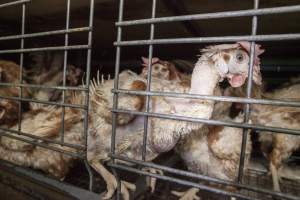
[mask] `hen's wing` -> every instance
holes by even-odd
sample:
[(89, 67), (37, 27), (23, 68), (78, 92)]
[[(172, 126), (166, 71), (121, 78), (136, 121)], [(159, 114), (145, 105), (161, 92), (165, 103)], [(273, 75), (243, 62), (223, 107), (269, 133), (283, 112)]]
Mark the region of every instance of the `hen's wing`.
[[(29, 113), (25, 114), (21, 124), (21, 131), (28, 134), (33, 138), (22, 135), (13, 134), (14, 136), (32, 141), (39, 138), (33, 139), (36, 136), (42, 138), (52, 138), (59, 135), (61, 128), (62, 121), (61, 120), (61, 110), (54, 107), (48, 108), (46, 107), (38, 110), (34, 110)], [(5, 148), (13, 150), (21, 151), (25, 151), (34, 148), (31, 144), (17, 140), (7, 137), (1, 137), (1, 143)], [(65, 131), (81, 120), (81, 118), (77, 111), (73, 109), (66, 109), (65, 112), (64, 125)], [(17, 131), (18, 129), (18, 125), (14, 125), (11, 129)]]

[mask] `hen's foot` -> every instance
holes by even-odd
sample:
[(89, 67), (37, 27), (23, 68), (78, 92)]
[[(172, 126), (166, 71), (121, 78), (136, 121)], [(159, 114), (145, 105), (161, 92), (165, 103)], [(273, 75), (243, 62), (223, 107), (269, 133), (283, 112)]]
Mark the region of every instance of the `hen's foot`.
[[(121, 181), (121, 194), (124, 200), (129, 200), (130, 198), (129, 190), (130, 191), (134, 192), (136, 190), (136, 186), (133, 184), (125, 181)], [(103, 196), (102, 198), (105, 199), (111, 199), (113, 195), (117, 188), (117, 182), (115, 178), (116, 177), (112, 178), (112, 182), (111, 183), (107, 183), (107, 191)]]
[[(157, 179), (153, 177), (149, 176), (147, 176), (146, 179), (146, 183), (147, 187), (150, 187), (151, 188), (151, 192), (152, 194), (155, 190)], [(158, 169), (153, 168), (149, 168), (147, 167), (142, 169), (143, 171), (155, 174), (163, 175), (163, 171)]]
[(200, 200), (201, 198), (197, 196), (197, 194), (199, 191), (199, 189), (197, 188), (190, 188), (190, 189), (184, 192), (172, 191), (171, 193), (174, 195), (179, 197), (179, 200)]

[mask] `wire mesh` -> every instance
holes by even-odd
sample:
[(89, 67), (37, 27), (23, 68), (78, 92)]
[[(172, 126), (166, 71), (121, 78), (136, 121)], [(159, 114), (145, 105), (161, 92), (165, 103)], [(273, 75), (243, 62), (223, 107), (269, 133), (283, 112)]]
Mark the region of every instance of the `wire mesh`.
[[(249, 124), (250, 108), (250, 104), (267, 104), (276, 106), (289, 105), (294, 104), (295, 107), (299, 107), (299, 102), (292, 102), (273, 100), (264, 100), (251, 98), (252, 82), (254, 58), (255, 51), (254, 47), (256, 41), (274, 41), (299, 40), (300, 33), (257, 35), (258, 17), (263, 15), (280, 14), (300, 11), (299, 5), (291, 6), (268, 8), (259, 9), (259, 0), (253, 0), (253, 9), (224, 12), (209, 13), (155, 18), (155, 11), (156, 1), (152, 0), (152, 18), (123, 21), (124, 7), (124, 1), (120, 0), (119, 9), (119, 17), (116, 26), (118, 30), (117, 41), (113, 44), (116, 46), (115, 79), (113, 111), (112, 147), (111, 155), (113, 162), (109, 164), (114, 168), (124, 170), (130, 172), (154, 177), (158, 179), (192, 187), (196, 187), (207, 192), (231, 197), (236, 197), (242, 199), (265, 199), (273, 197), (278, 197), (284, 199), (298, 199), (297, 192), (288, 194), (287, 190), (280, 193), (273, 191), (269, 188), (265, 189), (260, 188), (264, 180), (270, 181), (269, 177), (265, 179), (259, 177), (266, 177), (266, 174), (260, 174), (254, 171), (249, 171), (243, 176), (244, 160), (248, 129), (257, 130), (262, 130), (280, 133), (299, 135), (299, 130), (295, 130), (276, 127), (253, 125)], [(160, 165), (156, 165), (148, 162), (143, 161), (145, 154), (141, 161), (120, 156), (115, 153), (116, 125), (116, 116), (121, 113), (143, 116), (145, 117), (143, 150), (146, 148), (148, 117), (164, 119), (179, 120), (202, 123), (212, 125), (217, 125), (243, 128), (243, 141), (241, 147), (241, 152), (238, 179), (237, 183), (228, 182), (196, 174), (178, 170)], [(153, 55), (153, 50), (155, 45), (164, 45), (197, 43), (205, 43), (236, 42), (239, 41), (247, 41), (251, 42), (249, 73), (249, 77), (247, 85), (247, 94), (246, 98), (221, 97), (213, 96), (182, 94), (159, 92), (153, 92), (150, 90), (151, 86), (151, 62)], [(149, 96), (158, 96), (184, 98), (195, 98), (205, 100), (212, 100), (246, 103), (244, 123), (237, 123), (188, 117), (149, 112)], [(176, 21), (205, 20), (203, 19), (219, 19), (231, 17), (241, 17), (244, 16), (252, 16), (252, 25), (251, 34), (247, 35), (235, 36), (202, 37), (186, 38), (171, 38), (155, 39), (154, 36), (155, 25), (159, 23), (168, 23)], [(150, 61), (148, 65), (147, 92), (124, 90), (119, 89), (118, 84), (120, 64), (121, 47), (130, 46), (142, 46), (140, 45), (149, 46), (149, 52), (148, 57)], [(187, 181), (170, 176), (153, 174), (142, 171), (139, 168), (116, 163), (115, 159), (128, 162), (133, 163), (139, 166), (156, 168), (172, 174), (190, 177), (213, 182), (223, 185), (230, 185), (241, 189), (243, 192), (229, 192), (193, 182)], [(147, 100), (145, 112), (118, 109), (118, 94), (125, 94), (145, 96)], [(122, 28), (128, 26), (141, 25), (150, 24), (150, 36), (148, 40), (138, 40), (122, 41), (121, 36)], [(295, 188), (291, 184), (289, 188)], [(120, 194), (120, 187), (117, 193)]]
[[(87, 157), (86, 153), (87, 145), (88, 118), (89, 100), (89, 87), (91, 62), (93, 19), (94, 21), (94, 0), (89, 0), (89, 10), (88, 27), (82, 27), (70, 28), (71, 14), (70, 16), (72, 0), (66, 0), (65, 17), (65, 26), (63, 29), (40, 32), (26, 33), (26, 30), (30, 28), (30, 26), (26, 27), (26, 16), (28, 16), (28, 4), (32, 3), (31, 0), (19, 0), (0, 4), (0, 9), (11, 7), (21, 7), (21, 33), (7, 36), (1, 36), (0, 41), (16, 40), (20, 40), (20, 48), (16, 49), (4, 49), (0, 50), (0, 54), (19, 54), (20, 78), (19, 83), (0, 83), (0, 87), (14, 87), (19, 88), (19, 96), (14, 97), (4, 96), (0, 97), (1, 100), (13, 100), (19, 102), (18, 117), (18, 130), (13, 130), (9, 128), (5, 128), (1, 127), (0, 133), (1, 137), (7, 137), (26, 142), (41, 147), (62, 153), (63, 154), (82, 159), (86, 163)], [(24, 53), (39, 52), (41, 51), (45, 52), (52, 51), (59, 51), (63, 53), (63, 68), (62, 85), (58, 86), (47, 86), (36, 84), (28, 84), (23, 82), (24, 67)], [(60, 140), (55, 140), (32, 135), (33, 134), (22, 131), (21, 125), (22, 119), (22, 102), (27, 102), (57, 106), (62, 108), (61, 117), (60, 136)], [(82, 144), (72, 144), (65, 142), (64, 128), (65, 116), (65, 108), (74, 108), (84, 110), (84, 138), (85, 142)], [(67, 86), (66, 82), (68, 59), (68, 53), (72, 50), (86, 50), (86, 78), (84, 86), (73, 87)], [(55, 102), (24, 98), (23, 94), (23, 90), (29, 88), (36, 88), (62, 90), (62, 102)], [(45, 46), (34, 48), (26, 48), (25, 41), (28, 39), (47, 37), (56, 35), (64, 35), (64, 46)], [(85, 103), (76, 105), (77, 104), (66, 103), (66, 91), (81, 91), (85, 93)], [(87, 44), (75, 45), (70, 45), (69, 40), (69, 34), (87, 32)], [(87, 164), (85, 166), (89, 176), (89, 189), (92, 190), (93, 186), (93, 182), (91, 170)]]

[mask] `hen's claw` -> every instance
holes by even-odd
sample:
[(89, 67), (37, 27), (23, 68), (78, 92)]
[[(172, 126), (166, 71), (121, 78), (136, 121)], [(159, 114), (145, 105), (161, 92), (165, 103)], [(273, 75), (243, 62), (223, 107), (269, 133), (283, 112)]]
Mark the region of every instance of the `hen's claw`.
[[(152, 194), (155, 190), (156, 184), (157, 179), (153, 177), (149, 176), (147, 176), (146, 179), (146, 185), (151, 188), (151, 192)], [(146, 172), (150, 172), (150, 173), (163, 175), (163, 171), (158, 169), (153, 168), (149, 168), (148, 167), (141, 169)]]
[(188, 190), (183, 192), (173, 191), (171, 193), (176, 196), (180, 197), (179, 200), (200, 200), (201, 198), (197, 196), (197, 194), (199, 191), (199, 189), (197, 188), (191, 188)]

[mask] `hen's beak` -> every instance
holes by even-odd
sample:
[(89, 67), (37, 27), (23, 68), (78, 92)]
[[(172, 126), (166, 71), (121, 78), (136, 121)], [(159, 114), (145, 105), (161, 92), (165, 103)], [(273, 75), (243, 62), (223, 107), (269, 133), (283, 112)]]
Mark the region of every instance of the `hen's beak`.
[(227, 78), (229, 82), (232, 87), (240, 87), (244, 84), (247, 77), (245, 74), (232, 74), (230, 73), (226, 75), (226, 79)]

